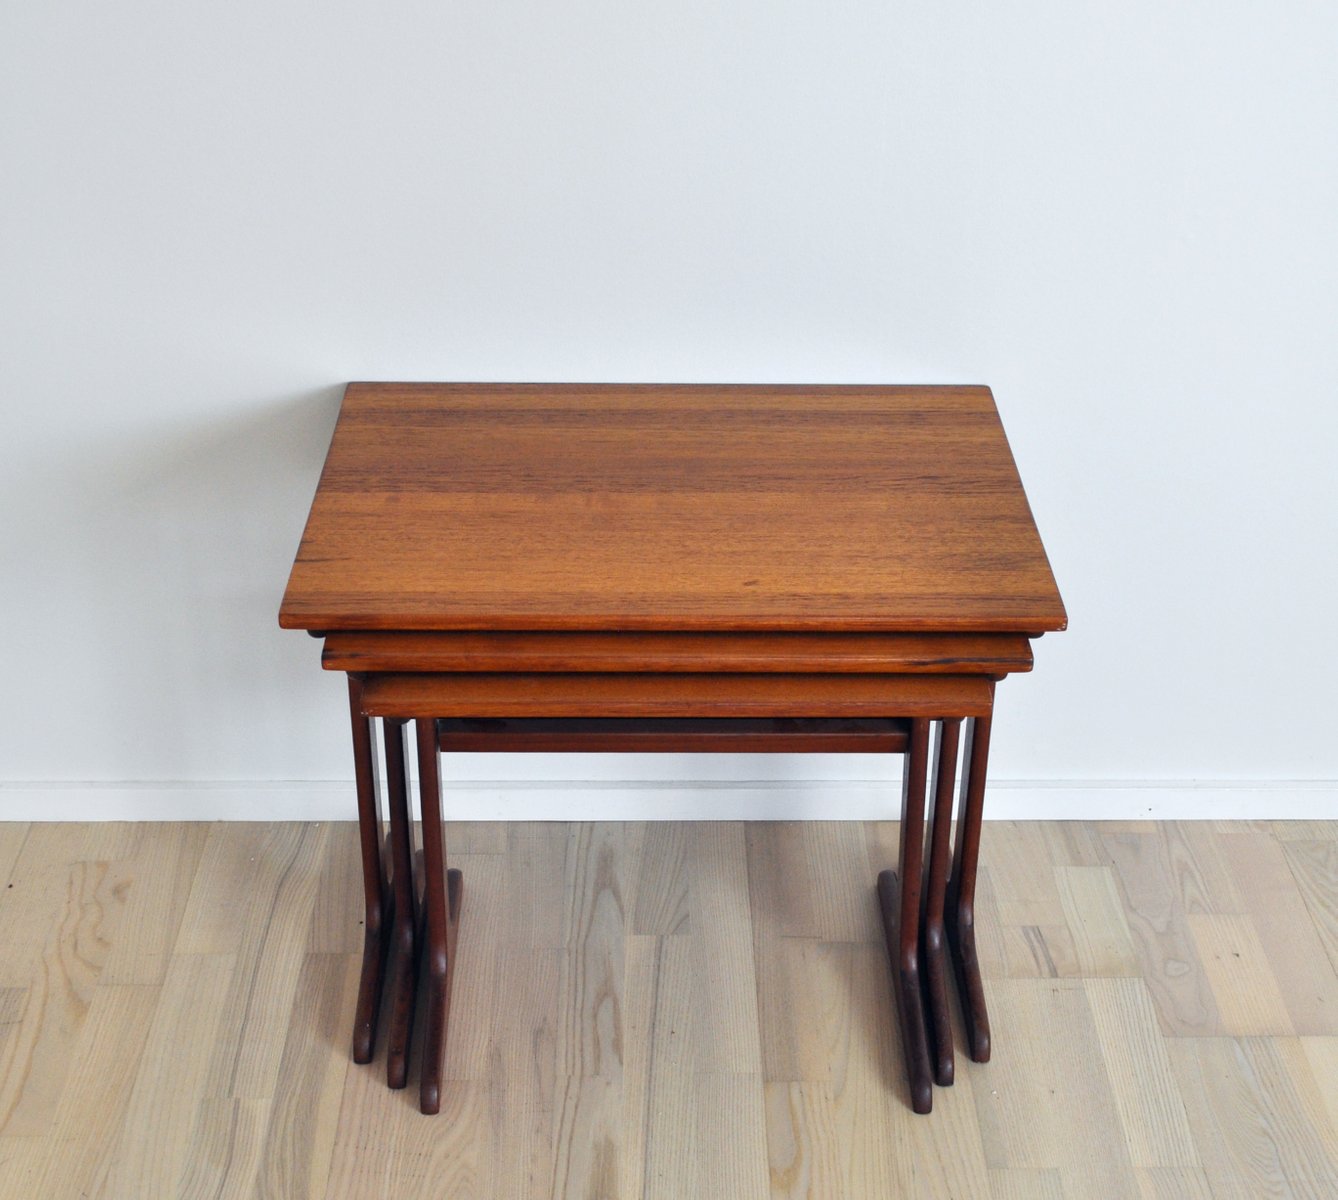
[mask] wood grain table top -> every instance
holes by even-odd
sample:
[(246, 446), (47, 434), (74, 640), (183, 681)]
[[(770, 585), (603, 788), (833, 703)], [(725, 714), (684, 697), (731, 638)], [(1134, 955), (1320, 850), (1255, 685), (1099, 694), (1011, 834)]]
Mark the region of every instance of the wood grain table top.
[(1041, 633), (1065, 628), (1064, 609), (990, 391), (983, 387), (457, 384), (350, 383), (279, 615), (282, 627), (313, 630), (495, 630)]

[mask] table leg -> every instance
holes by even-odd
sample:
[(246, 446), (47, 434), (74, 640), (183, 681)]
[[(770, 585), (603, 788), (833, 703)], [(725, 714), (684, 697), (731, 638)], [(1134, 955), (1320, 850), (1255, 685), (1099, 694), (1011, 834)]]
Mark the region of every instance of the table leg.
[(952, 1085), (954, 1077), (953, 1039), (948, 997), (947, 942), (944, 923), (945, 893), (948, 876), (950, 837), (960, 720), (948, 719), (939, 722), (926, 821), (930, 830), (930, 849), (925, 873), (920, 950), (934, 1066), (935, 1081), (941, 1086)]
[(932, 1107), (932, 1083), (919, 964), (918, 941), (923, 855), (925, 782), (929, 743), (929, 720), (919, 717), (912, 722), (911, 740), (904, 767), (898, 870), (883, 870), (878, 877), (878, 890), (895, 996), (901, 1020), (904, 1050), (913, 1112), (928, 1113)]
[(442, 824), (438, 726), (435, 719), (419, 719), (416, 723), (422, 817), (425, 926), (426, 932), (420, 976), (426, 983), (425, 1023), (420, 1088), (420, 1111), (433, 1115), (440, 1110), (441, 1083), (462, 891), (462, 876), (459, 870), (446, 870), (446, 853)]
[(361, 679), (351, 673), (348, 678), (365, 911), (363, 955), (353, 1034), (353, 1060), (358, 1063), (369, 1063), (374, 1055), (377, 1018), (388, 939), (385, 935), (393, 918), (393, 899), (388, 884), (387, 858), (388, 848), (383, 838), (379, 795), (379, 771), (372, 719), (363, 715), (361, 708)]
[(405, 720), (383, 719), (385, 741), (392, 870), (391, 879), (394, 913), (390, 936), (388, 979), (389, 1015), (387, 1043), (387, 1085), (395, 1090), (406, 1086), (415, 1001), (416, 935), (417, 904), (414, 888), (412, 830), (408, 799), (407, 733)]
[(956, 843), (947, 900), (948, 912), (947, 928), (971, 1057), (976, 1062), (987, 1062), (990, 1057), (990, 1028), (977, 956), (974, 926), (974, 903), (991, 724), (991, 717), (974, 718), (969, 725), (963, 753), (965, 764)]

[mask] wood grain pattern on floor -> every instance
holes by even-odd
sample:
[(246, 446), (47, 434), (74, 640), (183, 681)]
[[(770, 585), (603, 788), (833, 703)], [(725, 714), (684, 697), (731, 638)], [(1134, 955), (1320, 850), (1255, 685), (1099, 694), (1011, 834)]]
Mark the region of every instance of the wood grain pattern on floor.
[(0, 825), (0, 1200), (77, 1197), (454, 1197), (484, 1200), (866, 1200), (894, 1196), (1004, 1200), (1127, 1197), (1338, 1197), (1338, 823), (986, 823), (978, 904), (982, 959), (995, 1033), (994, 1062), (970, 1064), (959, 1022), (957, 1080), (926, 1118), (910, 1113), (872, 881), (896, 855), (896, 824), (463, 824), (447, 828), (451, 854), (468, 879), (441, 1115), (419, 1115), (414, 1089), (387, 1091), (383, 1063), (354, 1067), (347, 1052), (361, 946), (356, 830), (352, 824)]

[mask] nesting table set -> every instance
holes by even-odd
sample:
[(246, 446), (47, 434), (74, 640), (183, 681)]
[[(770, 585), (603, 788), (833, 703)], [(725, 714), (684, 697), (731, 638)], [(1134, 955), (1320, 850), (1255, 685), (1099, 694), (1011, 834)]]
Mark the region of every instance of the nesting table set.
[[(487, 751), (868, 752), (904, 754), (899, 862), (877, 878), (914, 1111), (930, 1112), (933, 1085), (953, 1082), (949, 976), (956, 978), (972, 1059), (988, 1060), (991, 1036), (975, 949), (973, 904), (995, 682), (1032, 666), (1030, 639), (1066, 626), (1063, 607), (989, 390), (981, 387), (449, 384), (349, 384), (280, 613), (280, 624), (324, 637), (323, 666), (348, 673), (366, 916), (364, 955), (353, 1037), (354, 1060), (371, 1061), (382, 1008), (390, 1087), (406, 1085), (417, 988), (424, 989), (420, 1108), (438, 1112), (455, 948), (465, 891), (460, 873), (447, 867), (438, 754)], [(409, 727), (413, 727), (421, 792), (422, 846), (416, 849), (408, 795)], [(383, 827), (375, 721), (386, 751)], [(963, 784), (953, 843), (954, 780), (960, 762)]]

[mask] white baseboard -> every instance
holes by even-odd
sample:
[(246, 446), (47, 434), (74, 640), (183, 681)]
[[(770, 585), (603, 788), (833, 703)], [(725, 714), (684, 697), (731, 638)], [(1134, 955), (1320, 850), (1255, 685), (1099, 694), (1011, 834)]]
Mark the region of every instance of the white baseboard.
[[(447, 816), (459, 820), (689, 820), (896, 819), (900, 795), (887, 780), (819, 780), (611, 782), (607, 780), (456, 782), (447, 787)], [(0, 821), (171, 820), (325, 821), (355, 819), (352, 783), (255, 781), (222, 783), (106, 782), (0, 783)], [(1207, 819), (1338, 819), (1338, 781), (1083, 781), (1037, 782), (1001, 780), (990, 783), (986, 807), (987, 819), (1182, 820)]]

